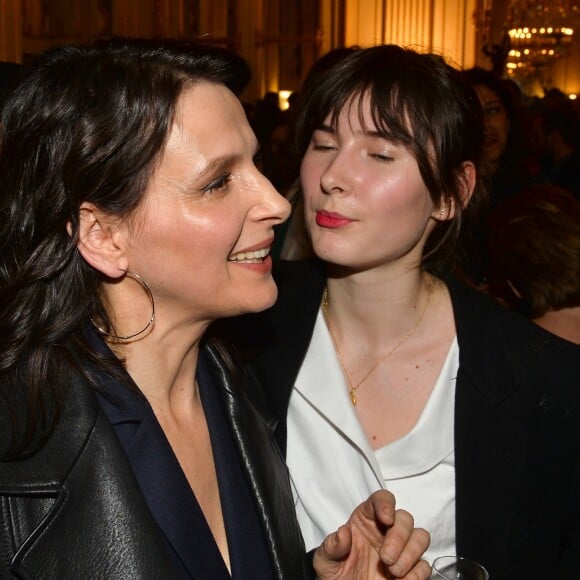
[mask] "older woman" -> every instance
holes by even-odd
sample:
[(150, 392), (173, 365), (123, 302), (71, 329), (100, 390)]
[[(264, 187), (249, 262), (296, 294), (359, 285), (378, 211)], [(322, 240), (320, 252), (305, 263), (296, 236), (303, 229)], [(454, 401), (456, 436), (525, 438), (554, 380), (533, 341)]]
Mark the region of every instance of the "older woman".
[[(261, 578), (304, 578), (313, 573), (305, 554), (292, 503), (287, 473), (272, 435), (273, 421), (254, 382), (233, 369), (224, 347), (206, 337), (209, 324), (219, 317), (262, 310), (274, 302), (277, 290), (270, 273), (273, 227), (287, 218), (288, 206), (254, 165), (257, 144), (239, 101), (227, 87), (237, 75), (230, 59), (216, 51), (117, 43), (99, 47), (66, 47), (44, 56), (3, 109), (0, 166), (0, 325), (2, 337), (0, 363), (0, 509), (0, 578)], [(414, 529), (409, 514), (394, 511), (392, 495), (374, 495), (354, 512), (351, 521), (314, 553), (314, 561), (319, 577), (367, 578), (374, 566), (397, 565), (401, 576), (412, 570), (427, 541)], [(426, 577), (429, 567), (419, 562), (420, 577)]]

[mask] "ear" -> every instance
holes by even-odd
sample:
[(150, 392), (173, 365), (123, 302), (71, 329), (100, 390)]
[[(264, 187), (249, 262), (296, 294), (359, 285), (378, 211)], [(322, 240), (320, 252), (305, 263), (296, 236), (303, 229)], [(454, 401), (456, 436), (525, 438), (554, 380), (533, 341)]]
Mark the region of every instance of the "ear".
[(94, 268), (110, 278), (118, 278), (124, 275), (128, 267), (128, 262), (123, 247), (123, 239), (118, 222), (112, 217), (101, 210), (92, 203), (85, 202), (80, 206), (79, 215), (79, 237), (77, 247), (84, 260)]
[[(458, 171), (458, 181), (460, 189), (460, 194), (462, 207), (465, 208), (468, 204), (475, 188), (476, 180), (476, 169), (474, 163), (469, 160), (463, 163)], [(440, 206), (433, 211), (432, 216), (436, 221), (445, 221), (453, 219), (456, 214), (456, 202), (452, 197), (447, 200), (444, 200)]]

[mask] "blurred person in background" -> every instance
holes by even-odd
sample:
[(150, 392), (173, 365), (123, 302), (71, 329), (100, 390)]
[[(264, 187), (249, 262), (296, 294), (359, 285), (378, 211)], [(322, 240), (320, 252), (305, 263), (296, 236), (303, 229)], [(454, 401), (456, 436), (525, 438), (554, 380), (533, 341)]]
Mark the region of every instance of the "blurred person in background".
[(540, 115), (541, 128), (543, 135), (543, 139), (545, 159), (545, 172), (550, 182), (569, 190), (580, 202), (580, 115), (577, 110), (570, 107), (549, 108)]
[(516, 195), (490, 215), (489, 222), (488, 253), (490, 260), (488, 279), (488, 289), (490, 294), (507, 306), (530, 318), (541, 327), (575, 344), (580, 344), (580, 202), (568, 191), (551, 184), (533, 186)]
[(486, 219), (487, 213), (529, 185), (538, 182), (545, 182), (546, 178), (541, 171), (541, 165), (528, 137), (529, 126), (526, 122), (526, 111), (512, 85), (488, 70), (478, 67), (461, 71), (462, 78), (473, 87), (480, 101), (483, 111), (483, 143), (480, 168), (478, 179), (486, 183), (487, 199), (480, 213), (479, 221), (465, 234), (459, 247), (462, 253), (461, 267), (466, 280), (476, 287), (484, 288), (486, 283), (487, 258), (486, 251)]

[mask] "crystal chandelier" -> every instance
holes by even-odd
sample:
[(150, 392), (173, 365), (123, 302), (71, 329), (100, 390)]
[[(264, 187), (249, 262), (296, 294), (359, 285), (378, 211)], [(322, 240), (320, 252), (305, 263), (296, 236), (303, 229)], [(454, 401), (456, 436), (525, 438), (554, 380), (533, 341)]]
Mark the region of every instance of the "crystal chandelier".
[(550, 1), (534, 0), (511, 0), (508, 12), (507, 26), (509, 37), (509, 52), (506, 65), (509, 73), (515, 76), (538, 76), (544, 68), (549, 67), (558, 59), (568, 54), (574, 33), (574, 27), (580, 20), (580, 0), (554, 0)]

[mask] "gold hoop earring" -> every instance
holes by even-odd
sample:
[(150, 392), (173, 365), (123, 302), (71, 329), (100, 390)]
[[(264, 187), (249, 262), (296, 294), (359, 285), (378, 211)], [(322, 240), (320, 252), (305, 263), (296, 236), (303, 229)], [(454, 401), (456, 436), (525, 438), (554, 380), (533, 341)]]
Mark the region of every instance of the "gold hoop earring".
[(142, 277), (137, 274), (124, 269), (127, 276), (138, 282), (144, 289), (151, 303), (152, 312), (148, 321), (144, 328), (133, 334), (122, 336), (111, 333), (107, 331), (95, 323), (95, 321), (91, 318), (92, 323), (100, 334), (119, 340), (129, 340), (142, 334), (149, 329), (155, 320), (155, 307), (154, 298), (148, 283)]

